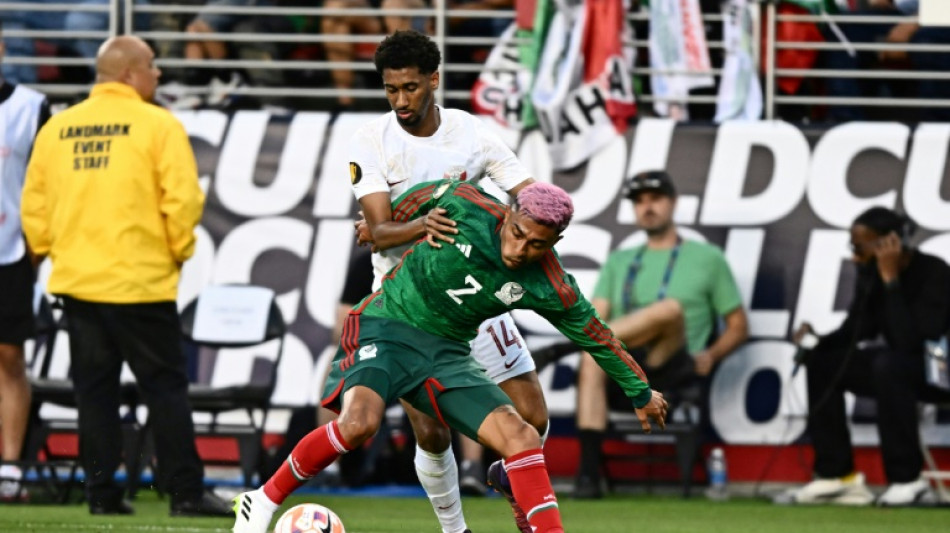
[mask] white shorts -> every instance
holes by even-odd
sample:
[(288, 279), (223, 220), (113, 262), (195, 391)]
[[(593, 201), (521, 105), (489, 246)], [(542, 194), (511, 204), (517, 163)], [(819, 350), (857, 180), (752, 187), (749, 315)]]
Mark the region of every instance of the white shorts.
[(471, 354), (486, 371), (489, 378), (493, 380), (496, 384), (526, 373), (535, 370), (536, 366), (526, 345), (520, 334), (510, 313), (505, 314), (486, 320), (479, 326), (479, 330), (475, 339), (471, 341)]

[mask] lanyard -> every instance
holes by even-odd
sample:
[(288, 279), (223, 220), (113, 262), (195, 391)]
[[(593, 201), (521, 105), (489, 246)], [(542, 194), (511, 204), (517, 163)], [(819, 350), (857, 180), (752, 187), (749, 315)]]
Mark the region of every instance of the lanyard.
[[(637, 253), (631, 265), (625, 282), (623, 294), (624, 312), (628, 312), (633, 310), (634, 283), (637, 275), (642, 265), (643, 256), (647, 248), (646, 243)], [(667, 292), (670, 279), (682, 245), (682, 238), (677, 235), (677, 241), (671, 252), (657, 295), (657, 300), (663, 300)]]

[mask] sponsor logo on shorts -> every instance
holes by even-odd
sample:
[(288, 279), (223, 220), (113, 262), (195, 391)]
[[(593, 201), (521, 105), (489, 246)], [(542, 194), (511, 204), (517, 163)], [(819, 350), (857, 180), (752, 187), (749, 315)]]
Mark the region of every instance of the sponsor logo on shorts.
[(510, 369), (521, 357), (523, 353), (524, 352), (522, 352), (510, 362), (506, 362), (505, 361), (504, 366), (506, 369)]

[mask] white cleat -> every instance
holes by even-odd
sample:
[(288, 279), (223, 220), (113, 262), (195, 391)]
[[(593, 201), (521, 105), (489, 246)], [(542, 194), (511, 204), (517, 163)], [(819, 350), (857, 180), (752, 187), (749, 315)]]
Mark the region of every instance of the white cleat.
[(917, 480), (905, 483), (892, 483), (882, 495), (877, 498), (876, 505), (881, 506), (911, 506), (923, 503), (933, 503), (935, 499), (930, 487), (929, 483), (926, 479), (918, 478)]
[(232, 529), (233, 533), (268, 533), (271, 520), (276, 509), (275, 505), (266, 499), (262, 491), (257, 490), (241, 493), (233, 499), (234, 504), (233, 508), (236, 516), (234, 525)]
[(859, 472), (842, 478), (817, 479), (794, 491), (792, 495), (792, 503), (803, 504), (827, 504), (857, 506), (863, 506), (870, 505), (874, 500), (874, 494), (866, 487), (864, 474)]

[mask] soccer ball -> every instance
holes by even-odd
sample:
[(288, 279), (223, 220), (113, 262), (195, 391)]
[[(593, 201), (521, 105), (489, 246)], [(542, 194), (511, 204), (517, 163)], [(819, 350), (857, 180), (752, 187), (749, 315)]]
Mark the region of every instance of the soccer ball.
[(286, 511), (279, 519), (274, 529), (274, 533), (345, 533), (345, 529), (339, 517), (327, 507), (312, 503), (308, 503), (295, 506)]

